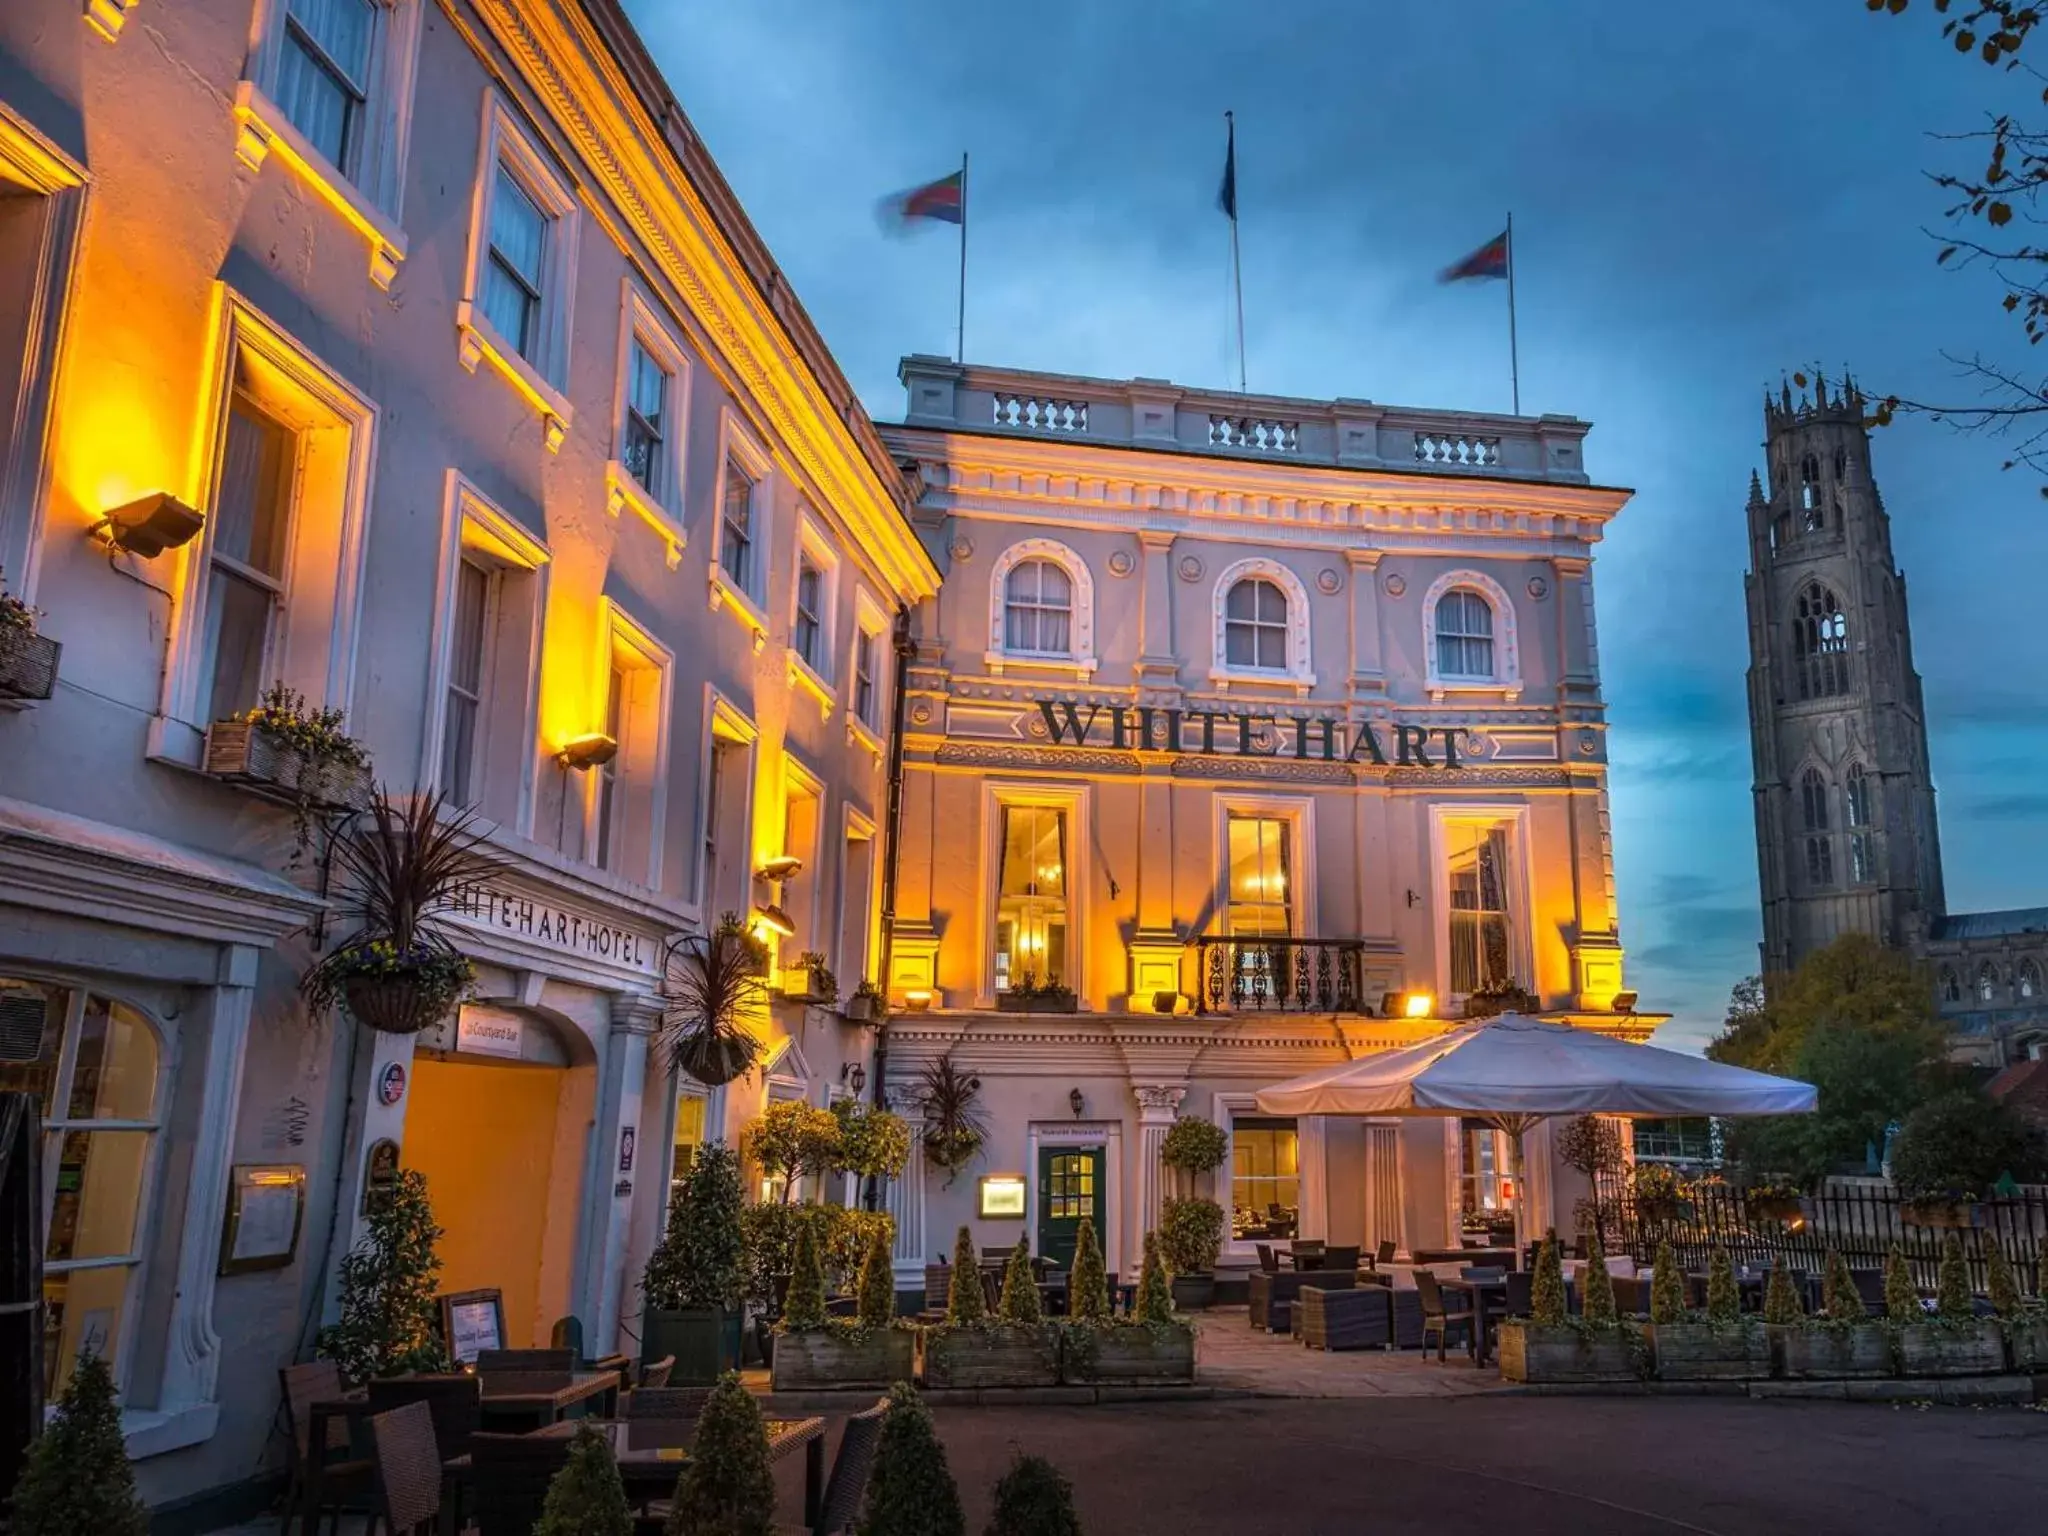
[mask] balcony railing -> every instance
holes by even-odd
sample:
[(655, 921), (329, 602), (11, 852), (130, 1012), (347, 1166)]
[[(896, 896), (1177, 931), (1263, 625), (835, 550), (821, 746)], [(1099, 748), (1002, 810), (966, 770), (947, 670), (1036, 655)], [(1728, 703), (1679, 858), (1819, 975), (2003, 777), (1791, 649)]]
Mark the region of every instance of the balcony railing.
[(1365, 984), (1366, 945), (1360, 940), (1283, 937), (1240, 938), (1205, 936), (1191, 940), (1197, 956), (1196, 1012), (1281, 1011), (1370, 1014)]

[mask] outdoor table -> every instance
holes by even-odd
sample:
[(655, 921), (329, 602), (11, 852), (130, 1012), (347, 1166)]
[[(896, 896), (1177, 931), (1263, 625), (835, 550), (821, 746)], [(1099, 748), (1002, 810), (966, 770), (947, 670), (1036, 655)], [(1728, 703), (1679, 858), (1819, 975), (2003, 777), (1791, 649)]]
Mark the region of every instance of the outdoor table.
[(559, 1373), (548, 1374), (528, 1372), (485, 1373), (480, 1375), (483, 1426), (497, 1432), (515, 1431), (518, 1427), (542, 1428), (559, 1422), (570, 1408), (600, 1397), (606, 1399), (596, 1416), (607, 1419), (615, 1413), (620, 1381), (618, 1371), (571, 1371), (565, 1381)]
[(1456, 1292), (1469, 1298), (1473, 1314), (1470, 1351), (1476, 1366), (1483, 1369), (1488, 1363), (1488, 1324), (1490, 1307), (1502, 1313), (1506, 1310), (1506, 1280), (1472, 1280), (1458, 1278), (1438, 1280), (1438, 1286), (1444, 1292)]
[(357, 1389), (337, 1398), (314, 1402), (307, 1407), (307, 1444), (310, 1449), (301, 1479), (300, 1528), (302, 1533), (317, 1532), (320, 1489), (329, 1420), (343, 1418), (352, 1421), (370, 1417), (368, 1394), (365, 1389)]

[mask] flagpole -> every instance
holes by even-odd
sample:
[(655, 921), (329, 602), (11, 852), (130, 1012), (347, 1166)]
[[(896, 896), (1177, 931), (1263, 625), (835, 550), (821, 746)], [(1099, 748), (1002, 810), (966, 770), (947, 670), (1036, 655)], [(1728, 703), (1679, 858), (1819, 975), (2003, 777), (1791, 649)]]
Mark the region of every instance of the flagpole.
[(961, 174), (960, 252), (956, 341), (956, 362), (964, 364), (964, 328), (967, 231), (968, 154), (963, 150)]
[(1511, 360), (1511, 384), (1514, 415), (1520, 416), (1519, 394), (1518, 346), (1515, 299), (1515, 261), (1513, 248), (1512, 211), (1507, 216), (1506, 236), (1507, 258), (1508, 302), (1510, 326)]
[(1237, 347), (1239, 355), (1240, 393), (1247, 393), (1245, 357), (1245, 335), (1242, 290), (1241, 262), (1235, 192), (1234, 113), (1227, 110), (1225, 114), (1230, 136), (1230, 167), (1232, 178), (1232, 207), (1230, 211), (1231, 257), (1235, 303)]

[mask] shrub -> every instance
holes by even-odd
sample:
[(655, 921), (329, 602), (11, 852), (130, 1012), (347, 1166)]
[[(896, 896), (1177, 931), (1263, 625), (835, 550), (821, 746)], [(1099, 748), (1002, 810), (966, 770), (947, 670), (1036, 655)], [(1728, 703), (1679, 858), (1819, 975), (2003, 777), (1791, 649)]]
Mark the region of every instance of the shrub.
[(1804, 1309), (1783, 1254), (1775, 1256), (1764, 1296), (1763, 1318), (1767, 1325), (1785, 1326), (1797, 1323), (1804, 1317)]
[(892, 1386), (859, 1527), (859, 1536), (965, 1536), (966, 1526), (959, 1494), (927, 1409), (907, 1382)]
[(726, 1372), (713, 1390), (701, 1414), (690, 1454), (677, 1483), (665, 1536), (770, 1536), (775, 1492), (765, 1423), (755, 1398), (745, 1390), (737, 1373)]
[(1190, 1174), (1210, 1173), (1221, 1166), (1228, 1154), (1228, 1139), (1224, 1131), (1212, 1121), (1199, 1116), (1184, 1115), (1177, 1118), (1161, 1143), (1158, 1159), (1166, 1166)]
[(1937, 1284), (1937, 1312), (1942, 1318), (1965, 1319), (1973, 1316), (1970, 1281), (1960, 1241), (1953, 1231), (1944, 1237), (1939, 1265)]
[(832, 1110), (840, 1125), (840, 1144), (833, 1168), (866, 1179), (893, 1179), (900, 1175), (909, 1158), (911, 1136), (907, 1122), (893, 1112), (850, 1100), (841, 1100)]
[(1710, 1255), (1707, 1292), (1707, 1311), (1709, 1322), (1719, 1326), (1729, 1326), (1740, 1322), (1740, 1294), (1735, 1279), (1732, 1259), (1725, 1248), (1717, 1246)]
[(1043, 1322), (1043, 1310), (1029, 1253), (1029, 1244), (1021, 1239), (1013, 1249), (1006, 1267), (1000, 1295), (999, 1313), (1001, 1320), (1008, 1323), (1035, 1324)]
[(823, 1269), (819, 1258), (815, 1224), (806, 1222), (798, 1225), (795, 1239), (793, 1267), (781, 1321), (784, 1329), (794, 1331), (824, 1329), (828, 1317)]
[(1168, 1198), (1163, 1204), (1160, 1231), (1162, 1258), (1171, 1272), (1177, 1275), (1212, 1273), (1223, 1247), (1224, 1213), (1217, 1201), (1202, 1197)]
[(541, 1517), (533, 1536), (632, 1536), (633, 1518), (609, 1440), (587, 1420), (578, 1428), (568, 1461), (550, 1482)]
[(2022, 1310), (2023, 1303), (2011, 1265), (2000, 1243), (1994, 1242), (1989, 1245), (1987, 1259), (1989, 1297), (1994, 1309), (2001, 1317), (2012, 1318)]
[(1837, 1251), (1831, 1249), (1826, 1253), (1824, 1277), (1824, 1311), (1829, 1320), (1838, 1323), (1862, 1322), (1867, 1318), (1868, 1312), (1845, 1258)]
[(81, 1350), (58, 1407), (31, 1448), (13, 1493), (12, 1528), (19, 1536), (146, 1536), (151, 1519), (137, 1494), (132, 1468), (127, 1458), (110, 1369), (102, 1357)]
[(2042, 1137), (2009, 1107), (1971, 1089), (1957, 1089), (1928, 1100), (1905, 1116), (1891, 1152), (1891, 1175), (1901, 1194), (1909, 1198), (1981, 1195), (2006, 1172), (2024, 1181), (2041, 1172), (2043, 1165)]
[(1587, 1325), (1593, 1327), (1613, 1326), (1618, 1320), (1617, 1305), (1611, 1277), (1606, 1267), (1604, 1250), (1597, 1233), (1588, 1235), (1586, 1262), (1580, 1276), (1581, 1316)]
[(858, 1315), (861, 1326), (871, 1328), (888, 1326), (896, 1317), (896, 1304), (891, 1239), (878, 1227), (871, 1235), (867, 1255), (861, 1270), (858, 1292)]
[(1069, 1280), (1069, 1312), (1074, 1318), (1087, 1321), (1106, 1321), (1111, 1314), (1106, 1272), (1102, 1254), (1092, 1222), (1083, 1220), (1079, 1230), (1074, 1260)]
[(1165, 1323), (1173, 1321), (1173, 1308), (1169, 1280), (1160, 1252), (1157, 1232), (1147, 1232), (1144, 1241), (1144, 1254), (1135, 1306), (1136, 1317), (1139, 1322), (1151, 1324)]
[(1921, 1320), (1925, 1313), (1906, 1261), (1900, 1249), (1895, 1243), (1888, 1254), (1884, 1270), (1884, 1287), (1887, 1315), (1895, 1324)]
[(1045, 1458), (1020, 1455), (995, 1487), (992, 1516), (984, 1536), (1080, 1536), (1081, 1526), (1074, 1507), (1071, 1483)]
[(738, 1307), (742, 1298), (746, 1256), (741, 1222), (744, 1203), (736, 1154), (720, 1142), (698, 1148), (684, 1182), (672, 1195), (666, 1231), (650, 1256), (642, 1282), (648, 1306), (667, 1311)]
[(796, 1100), (771, 1102), (743, 1134), (743, 1149), (767, 1179), (782, 1179), (781, 1203), (788, 1204), (796, 1182), (803, 1176), (821, 1177), (837, 1166), (843, 1154), (842, 1120), (831, 1111)]
[(961, 1225), (956, 1236), (948, 1299), (947, 1322), (956, 1326), (976, 1325), (985, 1321), (987, 1311), (972, 1233), (968, 1226)]
[(894, 1242), (894, 1222), (888, 1213), (814, 1204), (782, 1205), (745, 1205), (740, 1212), (745, 1295), (764, 1306), (774, 1299), (776, 1277), (794, 1274), (797, 1230), (806, 1226), (812, 1228), (828, 1288), (849, 1286), (858, 1279), (873, 1237), (879, 1232), (887, 1242)]
[(1675, 1324), (1684, 1321), (1686, 1310), (1684, 1278), (1680, 1271), (1668, 1241), (1660, 1242), (1656, 1252), (1650, 1302), (1651, 1322), (1661, 1325)]
[(1538, 1325), (1551, 1327), (1562, 1326), (1567, 1319), (1567, 1296), (1562, 1272), (1560, 1248), (1554, 1230), (1547, 1234), (1539, 1249), (1532, 1285), (1531, 1302), (1532, 1321)]
[(340, 1319), (318, 1335), (317, 1354), (335, 1360), (346, 1383), (357, 1387), (371, 1379), (412, 1371), (443, 1372), (450, 1365), (439, 1335), (439, 1259), (433, 1248), (443, 1231), (434, 1223), (424, 1174), (406, 1168), (388, 1194), (369, 1215), (363, 1239), (343, 1260), (340, 1269)]

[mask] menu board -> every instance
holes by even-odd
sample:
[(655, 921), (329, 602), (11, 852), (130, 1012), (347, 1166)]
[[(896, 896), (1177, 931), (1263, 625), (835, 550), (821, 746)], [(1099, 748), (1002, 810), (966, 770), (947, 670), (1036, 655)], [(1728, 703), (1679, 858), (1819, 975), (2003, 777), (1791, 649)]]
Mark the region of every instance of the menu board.
[(473, 1364), (481, 1351), (503, 1349), (502, 1297), (500, 1291), (493, 1289), (447, 1295), (441, 1299), (450, 1354), (458, 1366)]

